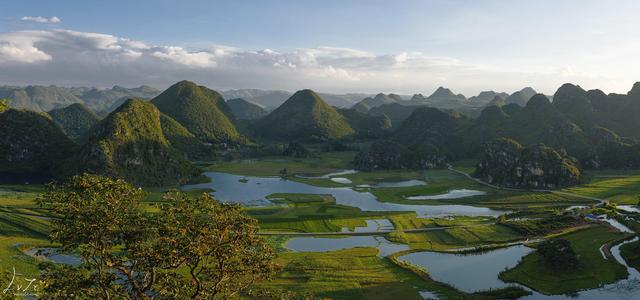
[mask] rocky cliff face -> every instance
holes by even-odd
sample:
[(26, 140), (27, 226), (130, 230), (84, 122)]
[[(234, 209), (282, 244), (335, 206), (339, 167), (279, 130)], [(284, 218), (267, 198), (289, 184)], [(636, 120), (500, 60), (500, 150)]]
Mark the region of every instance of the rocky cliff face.
[(539, 144), (528, 147), (524, 147), (515, 141), (508, 139), (500, 138), (487, 143), (482, 157), (476, 168), (475, 176), (480, 178), (492, 184), (508, 187), (527, 188), (554, 188), (573, 185), (579, 183), (581, 179), (581, 172), (580, 168), (573, 159), (543, 144)]

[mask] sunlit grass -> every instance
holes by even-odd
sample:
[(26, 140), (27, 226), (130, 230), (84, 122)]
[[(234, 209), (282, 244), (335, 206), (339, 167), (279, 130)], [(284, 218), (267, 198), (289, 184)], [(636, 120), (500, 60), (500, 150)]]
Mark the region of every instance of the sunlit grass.
[(552, 269), (545, 265), (540, 256), (535, 252), (524, 257), (521, 263), (514, 268), (504, 272), (499, 276), (502, 280), (520, 283), (546, 294), (560, 294), (569, 293), (584, 289), (594, 288), (626, 278), (627, 274), (626, 269), (614, 260), (605, 260), (598, 249), (605, 243), (621, 238), (625, 235), (605, 226), (599, 226), (577, 231), (561, 236), (569, 241), (577, 255), (580, 267), (576, 270), (569, 270), (561, 271)]
[(594, 197), (603, 198), (617, 204), (637, 204), (640, 198), (640, 176), (629, 176), (631, 177), (613, 178), (595, 178), (589, 183), (569, 188), (562, 190), (569, 192), (582, 195)]

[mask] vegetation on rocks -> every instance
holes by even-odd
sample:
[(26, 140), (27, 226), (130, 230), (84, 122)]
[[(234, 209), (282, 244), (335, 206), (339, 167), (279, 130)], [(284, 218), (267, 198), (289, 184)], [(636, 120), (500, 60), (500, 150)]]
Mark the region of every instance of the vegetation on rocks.
[(76, 103), (63, 108), (51, 110), (49, 113), (55, 123), (72, 139), (77, 139), (84, 135), (93, 126), (99, 122), (99, 117), (85, 106), (79, 103)]
[(241, 137), (236, 128), (233, 122), (234, 118), (231, 110), (220, 94), (203, 86), (199, 86), (192, 82), (186, 81), (182, 81), (173, 85), (156, 97), (151, 101), (161, 112), (172, 118), (181, 124), (202, 141), (215, 144), (224, 143), (236, 143), (240, 141)]
[(443, 167), (446, 163), (446, 159), (442, 156), (438, 155), (438, 150), (429, 147), (431, 145), (416, 145), (410, 148), (406, 147), (401, 144), (394, 141), (386, 140), (382, 140), (373, 143), (369, 148), (359, 153), (354, 160), (354, 168), (362, 170), (376, 170), (399, 169), (427, 169), (439, 167)]
[(391, 123), (390, 119), (385, 115), (376, 115), (378, 116), (362, 113), (354, 109), (341, 109), (337, 111), (345, 118), (347, 122), (356, 132), (356, 137), (363, 138), (380, 138), (390, 134)]
[(578, 184), (582, 178), (581, 169), (573, 159), (556, 151), (552, 148), (539, 144), (528, 147), (524, 147), (515, 141), (509, 139), (501, 138), (487, 144), (483, 155), (476, 168), (474, 175), (489, 183), (509, 187), (532, 188), (553, 188)]
[(351, 136), (355, 133), (353, 128), (349, 124), (345, 118), (332, 107), (327, 104), (318, 94), (311, 90), (302, 90), (297, 92), (278, 108), (255, 124), (255, 132), (260, 136), (268, 139), (293, 141), (298, 140), (312, 140), (319, 141), (340, 139)]
[[(139, 100), (132, 99), (124, 103), (120, 108), (113, 112), (98, 124), (89, 135), (80, 152), (81, 170), (125, 179), (135, 184), (142, 185), (169, 185), (183, 183), (199, 173), (177, 150), (173, 148), (163, 132), (161, 124), (161, 114), (156, 107), (149, 103)], [(175, 137), (175, 133), (170, 135)]]

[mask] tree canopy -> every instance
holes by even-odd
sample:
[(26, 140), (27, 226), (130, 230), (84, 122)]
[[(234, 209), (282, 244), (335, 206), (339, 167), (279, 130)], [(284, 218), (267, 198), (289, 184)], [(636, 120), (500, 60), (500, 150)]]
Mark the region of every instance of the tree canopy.
[(9, 109), (9, 99), (0, 98), (0, 113), (1, 113)]
[(551, 268), (558, 270), (566, 270), (566, 271), (575, 269), (578, 265), (577, 255), (576, 254), (571, 246), (570, 242), (564, 239), (552, 239), (547, 241), (542, 242), (538, 248), (537, 252), (541, 255), (545, 264)]
[(143, 299), (160, 298), (183, 299), (225, 299), (237, 294), (256, 280), (267, 278), (276, 272), (274, 251), (256, 234), (258, 229), (256, 220), (245, 215), (241, 207), (218, 202), (205, 193), (195, 198), (177, 191), (166, 193), (157, 213), (150, 213), (142, 209), (141, 204), (145, 192), (123, 181), (94, 175), (83, 174), (73, 177), (67, 183), (50, 185), (50, 189), (37, 201), (43, 206), (50, 209), (56, 216), (51, 236), (52, 241), (61, 245), (62, 250), (76, 253), (82, 259), (79, 266), (44, 264), (42, 273), (44, 298), (56, 299), (81, 298), (122, 299)]

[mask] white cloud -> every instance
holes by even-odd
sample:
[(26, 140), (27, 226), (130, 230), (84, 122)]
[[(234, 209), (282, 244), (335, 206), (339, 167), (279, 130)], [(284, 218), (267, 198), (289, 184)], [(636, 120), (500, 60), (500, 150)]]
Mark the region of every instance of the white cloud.
[(25, 21), (27, 21), (39, 23), (61, 23), (61, 19), (56, 16), (54, 16), (49, 18), (40, 16), (25, 16), (20, 19), (20, 20)]
[(584, 71), (573, 67), (532, 69), (528, 72), (502, 68), (498, 66), (473, 64), (452, 57), (428, 55), (420, 52), (404, 52), (385, 54), (376, 54), (355, 49), (332, 47), (303, 48), (285, 52), (268, 49), (253, 51), (221, 45), (211, 45), (203, 49), (191, 49), (174, 45), (154, 45), (107, 34), (62, 30), (41, 30), (0, 33), (0, 84), (46, 84), (108, 86), (116, 84), (128, 86), (146, 84), (161, 88), (183, 79), (193, 80), (216, 89), (251, 88), (296, 90), (306, 88), (330, 92), (378, 92), (429, 93), (439, 85), (446, 85), (455, 91), (469, 94), (488, 89), (514, 91), (528, 85), (550, 93), (564, 82), (575, 82), (588, 87), (599, 87), (598, 82), (605, 82), (625, 90), (630, 86), (629, 82), (617, 82), (601, 77), (586, 76)]

